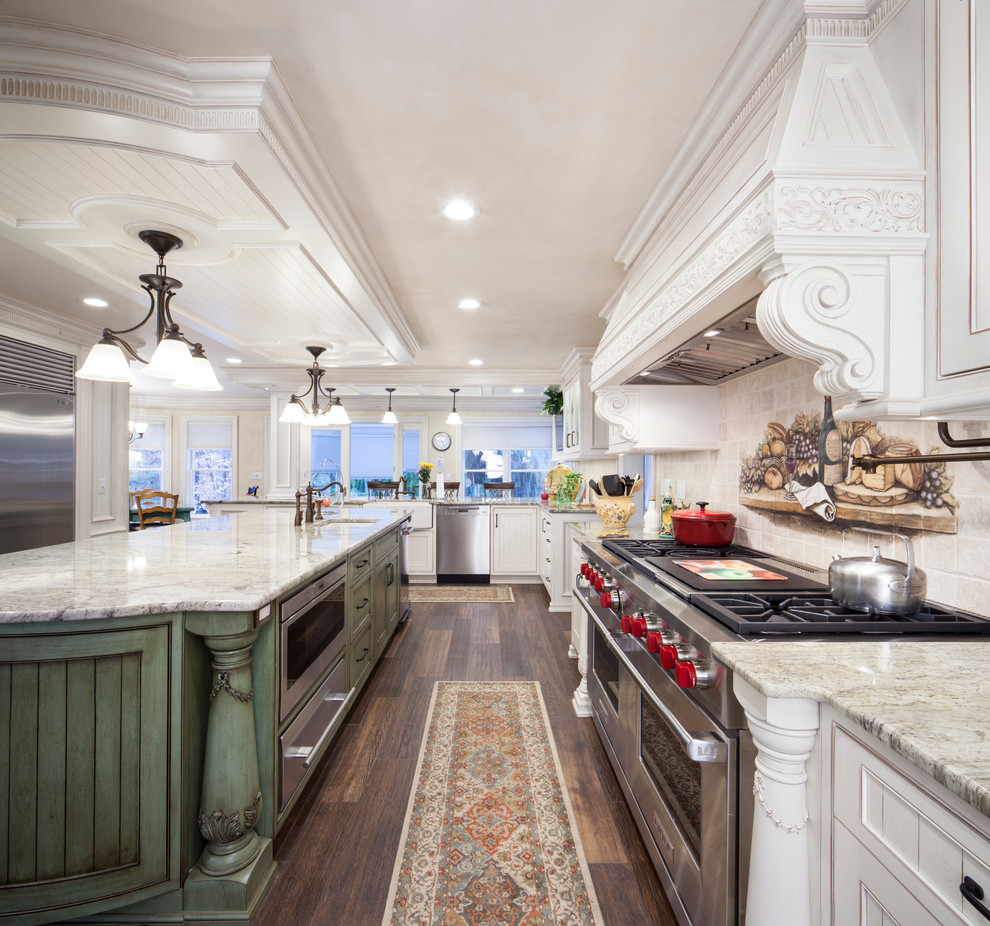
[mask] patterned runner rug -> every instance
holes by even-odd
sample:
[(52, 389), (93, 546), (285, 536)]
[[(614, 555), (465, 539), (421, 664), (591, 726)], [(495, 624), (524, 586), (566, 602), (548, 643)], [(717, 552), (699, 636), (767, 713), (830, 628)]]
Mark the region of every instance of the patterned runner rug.
[(383, 926), (602, 926), (602, 920), (564, 786), (538, 682), (437, 682), (404, 828), (404, 841), (397, 857)]
[(511, 587), (507, 585), (409, 585), (410, 602), (506, 602), (513, 603), (514, 599)]

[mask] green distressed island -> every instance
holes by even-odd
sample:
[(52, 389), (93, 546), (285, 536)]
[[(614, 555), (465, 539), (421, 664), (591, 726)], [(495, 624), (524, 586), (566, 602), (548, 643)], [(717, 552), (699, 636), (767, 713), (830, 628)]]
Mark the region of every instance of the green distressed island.
[[(52, 923), (87, 916), (87, 923), (150, 923), (249, 924), (275, 872), (271, 843), (399, 621), (399, 538), (406, 510), (377, 508), (295, 527), (292, 508), (280, 506), (0, 556), (0, 852), (0, 921), (21, 924)], [(287, 706), (279, 668), (287, 658), (279, 629), (283, 606), (330, 575), (346, 574), (346, 638), (338, 659), (306, 682), (304, 696)], [(336, 717), (294, 770), (291, 794), (282, 780), (286, 742), (330, 686), (339, 689)]]

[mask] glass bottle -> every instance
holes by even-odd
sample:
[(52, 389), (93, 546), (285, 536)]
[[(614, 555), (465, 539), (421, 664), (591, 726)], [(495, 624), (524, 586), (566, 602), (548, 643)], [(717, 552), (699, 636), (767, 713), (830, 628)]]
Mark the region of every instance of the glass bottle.
[(831, 486), (841, 481), (843, 477), (842, 438), (833, 416), (831, 396), (825, 396), (824, 415), (819, 438), (818, 459), (818, 478), (826, 486)]

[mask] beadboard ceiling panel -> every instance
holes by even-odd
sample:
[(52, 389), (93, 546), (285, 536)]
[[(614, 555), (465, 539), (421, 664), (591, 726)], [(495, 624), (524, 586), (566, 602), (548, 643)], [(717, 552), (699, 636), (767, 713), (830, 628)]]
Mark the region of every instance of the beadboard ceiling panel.
[(0, 211), (18, 226), (77, 227), (74, 205), (97, 197), (123, 198), (164, 203), (208, 218), (219, 227), (231, 229), (280, 229), (284, 225), (231, 164), (210, 165), (119, 147), (52, 142), (7, 142), (0, 144)]

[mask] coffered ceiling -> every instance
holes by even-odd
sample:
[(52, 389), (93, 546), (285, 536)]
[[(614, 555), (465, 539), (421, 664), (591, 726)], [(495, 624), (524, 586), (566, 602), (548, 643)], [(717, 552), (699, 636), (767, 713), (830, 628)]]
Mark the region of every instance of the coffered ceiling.
[[(12, 307), (39, 306), (97, 328), (133, 326), (147, 303), (136, 277), (153, 270), (156, 257), (136, 236), (144, 227), (171, 231), (185, 244), (167, 257), (169, 274), (183, 281), (172, 308), (187, 335), (202, 340), (232, 395), (300, 379), (308, 343), (327, 347), (321, 361), (345, 389), (363, 393), (396, 384), (421, 394), (443, 394), (452, 384), (490, 395), (519, 385), (537, 393), (554, 381), (572, 348), (595, 346), (605, 326), (601, 314), (623, 277), (614, 255), (758, 7), (761, 0), (519, 0), (370, 2), (366, 0), (243, 0), (234, 7), (220, 0), (174, 0), (165, 7), (145, 0), (0, 0), (0, 300)], [(458, 224), (440, 214), (445, 200), (467, 196), (481, 208), (476, 219)], [(111, 305), (90, 310), (80, 300), (97, 294)], [(456, 308), (466, 295), (483, 302), (475, 312)]]

